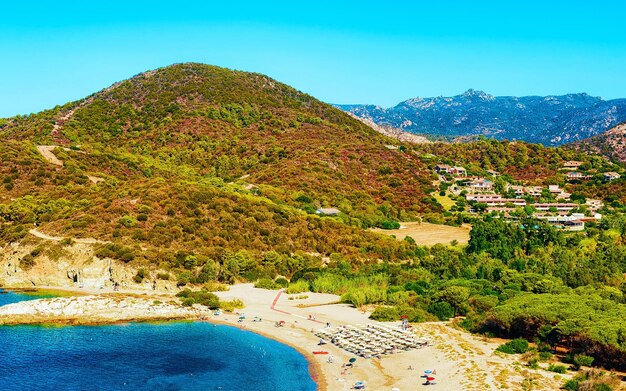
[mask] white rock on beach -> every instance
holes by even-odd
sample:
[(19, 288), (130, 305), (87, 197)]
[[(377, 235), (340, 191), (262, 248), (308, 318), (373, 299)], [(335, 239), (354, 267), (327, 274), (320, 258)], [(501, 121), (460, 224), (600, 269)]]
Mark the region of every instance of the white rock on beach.
[(82, 296), (78, 297), (54, 298), (25, 301), (0, 307), (0, 324), (19, 324), (52, 322), (59, 323), (79, 323), (83, 324), (138, 320), (177, 319), (194, 318), (202, 315), (204, 311), (191, 307), (183, 307), (177, 304), (159, 303), (152, 299), (129, 297)]

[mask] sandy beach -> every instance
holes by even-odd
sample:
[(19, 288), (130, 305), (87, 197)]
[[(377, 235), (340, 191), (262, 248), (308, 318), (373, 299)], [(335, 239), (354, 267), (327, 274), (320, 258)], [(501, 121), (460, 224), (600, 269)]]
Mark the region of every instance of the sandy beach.
[[(368, 319), (369, 313), (364, 313), (349, 305), (338, 303), (339, 297), (331, 294), (305, 293), (289, 295), (279, 291), (254, 288), (252, 284), (237, 284), (228, 291), (215, 293), (222, 299), (241, 299), (247, 306), (239, 312), (208, 317), (208, 321), (244, 328), (292, 346), (302, 353), (310, 361), (310, 371), (320, 390), (350, 390), (357, 381), (365, 381), (368, 390), (411, 390), (430, 387), (424, 384), (424, 370), (436, 370), (436, 388), (442, 390), (522, 390), (531, 382), (534, 390), (547, 390), (558, 389), (567, 375), (559, 375), (543, 370), (532, 370), (520, 364), (519, 356), (494, 352), (501, 341), (487, 339), (464, 332), (442, 322), (415, 324), (411, 330), (413, 336), (429, 340), (429, 344), (425, 347), (369, 359), (362, 358), (329, 343), (320, 347), (315, 332), (330, 323), (333, 328), (344, 325), (363, 326), (376, 323)], [(184, 308), (175, 304), (171, 293), (159, 292), (140, 295), (116, 292), (90, 292), (80, 289), (81, 296), (36, 300), (4, 306), (0, 310), (0, 323), (41, 323), (94, 324), (163, 319), (198, 319), (210, 313), (206, 308)], [(356, 358), (353, 368), (344, 368), (351, 358)], [(329, 355), (314, 355), (317, 350), (329, 351)], [(276, 323), (284, 320), (284, 327), (276, 327)], [(399, 322), (385, 324), (395, 327), (399, 326)], [(327, 362), (331, 354), (334, 358), (333, 362)], [(243, 313), (246, 320), (238, 322)], [(252, 321), (257, 317), (262, 321)]]
[[(350, 390), (357, 381), (365, 381), (368, 390), (413, 390), (417, 388), (429, 389), (423, 377), (425, 370), (436, 370), (436, 388), (442, 390), (522, 390), (527, 379), (534, 384), (534, 390), (548, 390), (559, 389), (566, 375), (559, 375), (543, 370), (532, 370), (520, 365), (518, 355), (505, 355), (495, 351), (502, 341), (485, 339), (454, 328), (442, 322), (425, 323), (413, 325), (412, 331), (416, 337), (422, 337), (431, 341), (426, 347), (370, 359), (358, 357), (354, 367), (344, 372), (343, 365), (356, 356), (329, 343), (320, 348), (319, 339), (312, 333), (330, 322), (332, 327), (343, 325), (364, 325), (378, 323), (368, 319), (369, 313), (362, 313), (350, 305), (336, 304), (340, 297), (328, 294), (306, 293), (289, 295), (282, 293), (276, 301), (279, 292), (254, 288), (251, 284), (234, 285), (230, 291), (216, 293), (223, 299), (240, 298), (247, 306), (240, 312), (246, 315), (246, 321), (238, 324), (239, 314), (219, 315), (217, 319), (273, 338), (297, 348), (310, 360), (313, 377), (320, 386), (320, 390)], [(328, 351), (329, 355), (316, 355), (311, 353), (318, 350)], [(275, 327), (275, 322), (285, 320), (285, 327)], [(251, 321), (256, 316), (261, 317), (261, 322)], [(330, 355), (334, 356), (334, 363), (327, 362)], [(399, 326), (400, 322), (385, 324)], [(316, 321), (308, 319), (309, 315), (314, 316)], [(309, 296), (303, 300), (295, 298)], [(275, 308), (271, 308), (275, 300)]]

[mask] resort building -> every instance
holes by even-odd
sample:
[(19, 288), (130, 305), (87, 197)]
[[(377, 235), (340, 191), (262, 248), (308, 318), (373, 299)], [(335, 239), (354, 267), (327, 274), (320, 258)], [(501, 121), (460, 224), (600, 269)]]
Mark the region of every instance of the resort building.
[(534, 206), (537, 211), (550, 211), (551, 208), (553, 208), (557, 211), (565, 211), (565, 212), (569, 211), (578, 207), (580, 205), (573, 203), (536, 203), (531, 205)]
[(572, 172), (568, 172), (566, 175), (566, 176), (569, 181), (576, 180), (587, 180), (592, 178), (592, 176), (591, 175), (587, 175), (579, 172), (574, 172), (576, 171)]
[(489, 180), (482, 178), (465, 182), (465, 186), (471, 187), (473, 189), (477, 191), (491, 191), (493, 187), (493, 182)]
[(580, 213), (575, 213), (570, 216), (549, 216), (537, 217), (540, 219), (544, 219), (551, 225), (555, 227), (560, 228), (571, 231), (582, 231), (585, 227), (585, 223), (580, 219), (584, 218), (584, 214)]
[(562, 169), (571, 170), (578, 170), (583, 164), (583, 162), (577, 161), (567, 161), (563, 163), (563, 165)]
[(536, 197), (541, 197), (543, 190), (544, 189), (540, 186), (530, 186), (525, 188), (525, 193), (533, 197), (538, 198)]
[(513, 191), (517, 197), (520, 197), (524, 195), (525, 193), (525, 188), (522, 186), (512, 185), (508, 185), (506, 189), (508, 190), (506, 191)]
[(466, 195), (466, 200), (473, 201), (486, 204), (489, 208), (494, 207), (504, 207), (510, 205), (513, 207), (523, 207), (527, 204), (525, 200), (517, 198), (502, 198), (502, 196), (495, 194), (470, 194)]
[(439, 174), (449, 173), (451, 168), (449, 165), (445, 165), (441, 164), (443, 165), (437, 165), (434, 167), (434, 171)]
[(563, 192), (557, 194), (555, 197), (558, 200), (569, 200), (571, 196), (571, 193), (568, 193), (563, 191)]
[(487, 202), (488, 201), (494, 200), (498, 200), (502, 199), (502, 196), (498, 194), (467, 194), (465, 197), (467, 201)]
[(620, 178), (620, 174), (619, 174), (616, 172), (607, 172), (603, 174), (605, 180), (610, 181), (615, 180)]
[(594, 199), (587, 199), (586, 202), (586, 204), (589, 210), (592, 211), (596, 211), (600, 209), (604, 206), (603, 201)]
[(457, 177), (465, 177), (467, 174), (467, 172), (465, 168), (460, 166), (455, 166), (450, 168), (449, 173)]

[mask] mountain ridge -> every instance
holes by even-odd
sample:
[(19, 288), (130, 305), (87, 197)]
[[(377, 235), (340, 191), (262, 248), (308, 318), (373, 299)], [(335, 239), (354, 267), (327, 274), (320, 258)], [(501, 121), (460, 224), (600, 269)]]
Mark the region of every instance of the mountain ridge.
[(411, 98), (387, 109), (376, 105), (338, 104), (334, 106), (357, 116), (368, 119), (381, 126), (388, 126), (414, 133), (435, 136), (444, 136), (452, 138), (483, 135), (501, 140), (518, 140), (556, 146), (580, 140), (600, 134), (618, 123), (626, 120), (626, 99), (605, 100), (582, 93), (575, 93), (557, 96), (494, 96), (479, 90), (469, 89), (462, 94), (450, 97)]

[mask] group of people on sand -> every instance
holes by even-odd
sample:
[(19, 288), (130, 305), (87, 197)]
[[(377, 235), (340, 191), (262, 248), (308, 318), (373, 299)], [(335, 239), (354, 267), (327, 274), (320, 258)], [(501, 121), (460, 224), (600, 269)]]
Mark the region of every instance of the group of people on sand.
[[(421, 377), (426, 379), (426, 382), (422, 384), (424, 385), (434, 385), (435, 378), (432, 376), (437, 374), (436, 370), (425, 370), (423, 375)], [(409, 364), (408, 370), (414, 370), (414, 369), (411, 364), (410, 366)]]

